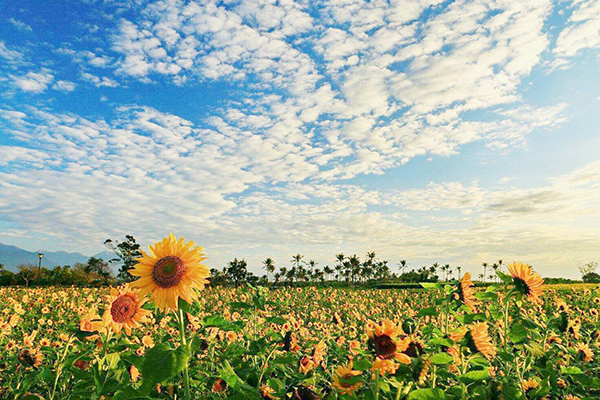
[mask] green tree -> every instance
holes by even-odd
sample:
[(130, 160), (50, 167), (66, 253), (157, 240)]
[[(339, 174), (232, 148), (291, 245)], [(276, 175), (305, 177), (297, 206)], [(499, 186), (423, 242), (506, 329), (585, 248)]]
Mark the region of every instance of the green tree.
[(104, 243), (108, 248), (114, 252), (117, 257), (109, 261), (112, 262), (118, 262), (122, 263), (117, 276), (120, 281), (126, 282), (130, 282), (134, 280), (134, 277), (129, 272), (136, 264), (135, 259), (141, 257), (140, 245), (137, 243), (134, 237), (130, 235), (125, 235), (126, 240), (122, 242), (116, 241), (114, 243), (111, 239), (107, 239)]
[(269, 280), (269, 274), (272, 273), (270, 274), (274, 273), (275, 269), (274, 259), (273, 261), (273, 259), (269, 257), (263, 261), (263, 268), (266, 272), (267, 278), (267, 283)]

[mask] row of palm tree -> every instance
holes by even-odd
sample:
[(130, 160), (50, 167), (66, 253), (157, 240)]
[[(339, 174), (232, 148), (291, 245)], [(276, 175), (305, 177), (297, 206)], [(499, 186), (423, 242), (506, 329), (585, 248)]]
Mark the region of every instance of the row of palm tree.
[[(222, 283), (240, 285), (245, 282), (254, 283), (294, 284), (299, 282), (310, 283), (331, 281), (344, 282), (351, 284), (359, 284), (367, 282), (416, 282), (461, 279), (462, 266), (455, 266), (455, 270), (448, 264), (442, 265), (435, 263), (429, 267), (425, 266), (417, 269), (408, 269), (410, 265), (406, 260), (399, 260), (397, 273), (391, 272), (388, 261), (378, 259), (376, 252), (368, 252), (362, 260), (356, 254), (348, 256), (342, 253), (336, 254), (333, 267), (326, 265), (323, 269), (319, 267), (317, 262), (311, 259), (307, 260), (300, 254), (293, 255), (288, 266), (277, 267), (273, 258), (269, 257), (262, 262), (262, 268), (265, 272), (265, 276), (259, 277), (248, 271), (246, 259), (236, 259), (228, 263), (226, 267), (221, 271), (215, 269), (211, 270), (211, 280), (215, 283)], [(495, 272), (502, 269), (502, 260), (492, 264), (482, 263), (484, 272), (478, 276), (482, 282), (496, 278)], [(487, 276), (488, 267), (494, 271), (494, 275)]]

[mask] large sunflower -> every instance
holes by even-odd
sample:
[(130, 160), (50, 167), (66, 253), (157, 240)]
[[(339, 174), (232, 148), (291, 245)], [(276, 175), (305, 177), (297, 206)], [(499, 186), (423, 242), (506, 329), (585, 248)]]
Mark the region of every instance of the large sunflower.
[(476, 311), (477, 300), (475, 296), (475, 291), (473, 287), (474, 285), (471, 279), (471, 274), (468, 272), (464, 274), (464, 275), (460, 282), (460, 284), (458, 287), (458, 294), (459, 298), (464, 304), (468, 306), (471, 311)]
[(482, 354), (488, 360), (496, 356), (496, 349), (493, 343), (491, 338), (488, 333), (488, 327), (487, 323), (483, 322), (477, 322), (472, 325), (468, 332), (468, 345), (470, 349), (474, 352), (478, 352)]
[(544, 281), (537, 273), (533, 273), (530, 266), (519, 262), (508, 265), (508, 270), (513, 279), (513, 282), (517, 290), (528, 297), (531, 301), (539, 301), (539, 297), (543, 291), (543, 285)]
[(144, 296), (149, 293), (157, 308), (163, 310), (169, 309), (174, 310), (178, 309), (178, 301), (180, 297), (188, 303), (193, 302), (197, 296), (195, 289), (203, 289), (210, 274), (209, 269), (201, 263), (206, 258), (201, 247), (195, 245), (193, 241), (185, 242), (183, 238), (177, 239), (172, 233), (169, 236), (149, 247), (149, 253), (142, 252), (143, 257), (137, 259), (138, 263), (130, 273), (140, 278), (131, 283), (132, 287), (140, 288), (140, 295)]
[(111, 289), (111, 293), (107, 296), (108, 304), (103, 315), (103, 322), (104, 326), (109, 328), (118, 334), (124, 329), (128, 335), (131, 334), (131, 329), (138, 325), (145, 316), (150, 315), (150, 311), (141, 308), (147, 299), (139, 299), (137, 289), (133, 290), (127, 286), (121, 290)]

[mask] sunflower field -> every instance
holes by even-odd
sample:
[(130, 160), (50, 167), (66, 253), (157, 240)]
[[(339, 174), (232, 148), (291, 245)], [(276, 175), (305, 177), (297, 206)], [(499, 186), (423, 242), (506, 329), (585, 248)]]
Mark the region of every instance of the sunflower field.
[(347, 399), (577, 399), (600, 398), (600, 362), (595, 356), (600, 345), (599, 286), (544, 286), (541, 278), (526, 264), (512, 263), (498, 284), (476, 290), (467, 272), (459, 282), (423, 284), (423, 289), (408, 290), (388, 289), (224, 287), (206, 286), (210, 279), (201, 248), (170, 235), (143, 254), (131, 274), (139, 278), (129, 285), (112, 288), (0, 288), (0, 398), (21, 399)]

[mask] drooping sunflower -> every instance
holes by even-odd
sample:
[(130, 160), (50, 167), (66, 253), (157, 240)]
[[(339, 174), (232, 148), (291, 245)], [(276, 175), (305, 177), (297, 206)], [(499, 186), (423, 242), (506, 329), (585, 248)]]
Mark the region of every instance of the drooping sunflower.
[(466, 272), (460, 282), (460, 284), (458, 287), (458, 293), (459, 298), (464, 304), (468, 306), (471, 311), (476, 311), (477, 300), (475, 296), (475, 291), (473, 287), (474, 285), (471, 279), (471, 276), (469, 272)]
[(353, 370), (352, 362), (345, 366), (343, 364), (336, 369), (336, 372), (333, 378), (333, 386), (341, 392), (341, 394), (351, 394), (360, 388), (362, 384), (360, 380), (361, 371)]
[(537, 273), (533, 273), (531, 268), (529, 265), (518, 262), (508, 265), (508, 270), (513, 279), (514, 286), (519, 292), (525, 295), (532, 301), (539, 302), (539, 297), (543, 291), (543, 285), (544, 281)]
[(492, 342), (492, 340), (488, 333), (488, 326), (486, 322), (477, 322), (472, 325), (467, 334), (467, 340), (469, 348), (474, 352), (478, 352), (482, 354), (485, 358), (490, 359), (496, 356), (496, 348)]
[(36, 348), (37, 349), (23, 349), (18, 355), (18, 361), (26, 367), (33, 367), (35, 368), (41, 365), (43, 360), (43, 356), (40, 350)]
[(124, 329), (127, 335), (131, 335), (131, 329), (137, 326), (145, 316), (150, 315), (150, 311), (142, 308), (142, 305), (148, 300), (139, 298), (137, 289), (133, 290), (126, 285), (123, 289), (119, 290), (113, 288), (107, 298), (108, 303), (103, 315), (102, 319), (104, 326), (110, 329), (114, 332), (118, 334)]
[(148, 253), (142, 251), (142, 257), (137, 259), (138, 263), (130, 273), (140, 278), (131, 283), (132, 287), (140, 288), (140, 296), (144, 296), (149, 293), (157, 308), (163, 310), (178, 310), (178, 299), (181, 298), (189, 303), (193, 302), (197, 297), (196, 289), (203, 289), (208, 282), (209, 270), (202, 262), (206, 258), (202, 248), (196, 245), (193, 241), (185, 242), (184, 238), (177, 239), (172, 233), (169, 236), (149, 247)]

